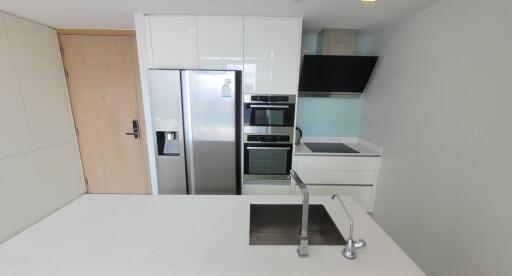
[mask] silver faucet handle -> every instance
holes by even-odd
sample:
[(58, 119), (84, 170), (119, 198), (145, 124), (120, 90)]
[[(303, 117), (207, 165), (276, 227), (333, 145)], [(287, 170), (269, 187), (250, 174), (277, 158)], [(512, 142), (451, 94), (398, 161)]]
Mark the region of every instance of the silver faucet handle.
[(308, 241), (307, 236), (305, 237), (301, 237), (300, 240), (300, 244), (297, 250), (299, 257), (307, 257), (309, 256), (308, 247)]
[(342, 251), (342, 255), (346, 258), (352, 260), (356, 259), (357, 255), (356, 254), (356, 250), (353, 239), (349, 238), (347, 241), (346, 245), (343, 249)]
[(342, 255), (346, 258), (352, 260), (356, 259), (357, 255), (356, 253), (357, 249), (361, 249), (365, 247), (366, 246), (366, 242), (364, 240), (360, 239), (354, 241), (352, 238), (349, 238), (346, 245), (342, 251)]
[(362, 249), (366, 247), (366, 243), (365, 240), (361, 239), (358, 239), (354, 241), (354, 247), (357, 249)]

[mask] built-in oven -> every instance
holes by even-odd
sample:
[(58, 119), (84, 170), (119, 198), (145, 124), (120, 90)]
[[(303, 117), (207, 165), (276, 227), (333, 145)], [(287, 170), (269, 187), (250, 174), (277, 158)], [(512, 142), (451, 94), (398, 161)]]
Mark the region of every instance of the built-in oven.
[(292, 159), (292, 134), (274, 134), (270, 135), (266, 134), (244, 134), (244, 182), (247, 183), (253, 182), (286, 181), (289, 179), (289, 173), (291, 169)]
[(244, 97), (244, 133), (253, 133), (270, 134), (279, 133), (283, 134), (287, 132), (289, 127), (293, 129), (295, 116), (295, 105), (296, 97), (293, 95), (252, 95), (246, 94)]

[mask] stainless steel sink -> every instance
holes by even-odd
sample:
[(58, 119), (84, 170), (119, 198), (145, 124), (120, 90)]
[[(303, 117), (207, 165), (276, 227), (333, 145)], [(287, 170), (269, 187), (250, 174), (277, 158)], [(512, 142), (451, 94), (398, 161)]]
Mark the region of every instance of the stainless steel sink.
[[(300, 230), (302, 215), (302, 205), (283, 205), (251, 204), (250, 209), (250, 245), (299, 245), (300, 237)], [(309, 205), (308, 239), (310, 245), (345, 245), (346, 242), (323, 205)]]

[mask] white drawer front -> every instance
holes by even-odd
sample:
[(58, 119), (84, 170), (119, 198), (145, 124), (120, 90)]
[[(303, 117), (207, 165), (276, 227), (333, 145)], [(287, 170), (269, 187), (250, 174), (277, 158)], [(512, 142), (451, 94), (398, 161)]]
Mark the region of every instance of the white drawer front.
[(376, 169), (377, 163), (378, 158), (374, 157), (353, 157), (331, 156), (295, 156), (295, 165), (297, 169), (303, 171), (307, 170), (338, 171), (373, 171)]
[(243, 187), (243, 194), (246, 195), (288, 195), (291, 193), (290, 190), (290, 185), (271, 185), (273, 184), (268, 185), (256, 184), (244, 184)]
[(307, 184), (334, 184), (357, 185), (371, 185), (374, 183), (375, 175), (375, 171), (352, 171), (316, 170), (306, 169), (304, 170), (298, 170), (296, 171), (303, 181)]
[[(307, 185), (310, 195), (329, 195), (329, 196), (334, 194), (345, 195), (352, 197), (360, 206), (364, 210), (371, 213), (373, 206), (373, 195), (374, 187), (363, 187), (365, 186), (357, 187), (338, 186), (328, 185)], [(295, 184), (292, 189), (293, 193), (297, 194), (301, 194), (301, 190)]]

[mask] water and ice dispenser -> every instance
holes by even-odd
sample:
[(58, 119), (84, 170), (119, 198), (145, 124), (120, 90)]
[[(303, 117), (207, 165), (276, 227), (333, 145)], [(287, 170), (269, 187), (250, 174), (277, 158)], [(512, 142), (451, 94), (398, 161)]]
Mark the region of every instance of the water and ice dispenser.
[(177, 131), (158, 131), (156, 132), (158, 151), (158, 155), (161, 156), (176, 156), (180, 155), (180, 148), (179, 137)]
[(180, 136), (178, 131), (177, 122), (171, 119), (172, 120), (157, 120), (156, 125), (157, 125), (156, 132), (156, 137), (158, 156), (180, 156)]

